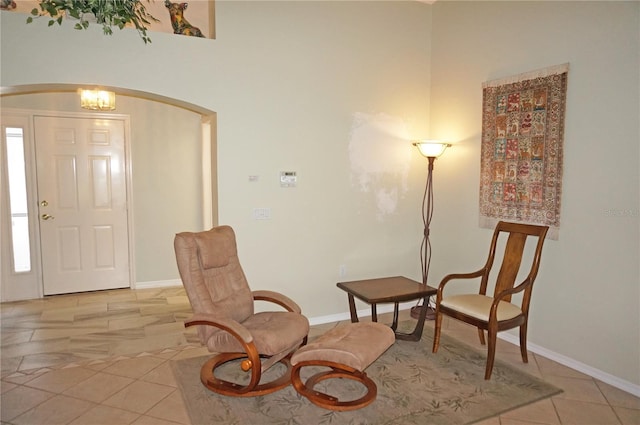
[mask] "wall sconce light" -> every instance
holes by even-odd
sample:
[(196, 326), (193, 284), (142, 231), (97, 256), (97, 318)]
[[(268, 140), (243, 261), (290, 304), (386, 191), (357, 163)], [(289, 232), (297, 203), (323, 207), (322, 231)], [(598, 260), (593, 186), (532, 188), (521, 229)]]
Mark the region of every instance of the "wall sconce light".
[[(431, 258), (431, 246), (429, 237), (431, 220), (433, 213), (433, 193), (432, 178), (434, 162), (451, 144), (435, 141), (425, 140), (412, 142), (428, 160), (428, 173), (426, 185), (423, 197), (422, 207), (424, 231), (421, 251), (422, 284), (427, 285), (428, 275)], [(411, 316), (417, 319), (420, 309), (419, 305), (411, 308)], [(435, 312), (429, 307), (427, 314), (427, 319), (433, 320), (435, 317)]]
[(80, 89), (81, 107), (85, 109), (103, 111), (110, 111), (115, 110), (115, 93), (111, 91), (99, 90), (98, 89), (92, 90)]

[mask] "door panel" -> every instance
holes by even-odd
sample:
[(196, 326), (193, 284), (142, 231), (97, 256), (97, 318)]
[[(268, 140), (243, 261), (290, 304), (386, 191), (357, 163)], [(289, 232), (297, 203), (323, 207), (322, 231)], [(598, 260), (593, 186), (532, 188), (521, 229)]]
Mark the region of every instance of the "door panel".
[(129, 287), (129, 261), (125, 158), (124, 120), (105, 119), (50, 117), (36, 116), (34, 120), (36, 147), (37, 173), (44, 295)]

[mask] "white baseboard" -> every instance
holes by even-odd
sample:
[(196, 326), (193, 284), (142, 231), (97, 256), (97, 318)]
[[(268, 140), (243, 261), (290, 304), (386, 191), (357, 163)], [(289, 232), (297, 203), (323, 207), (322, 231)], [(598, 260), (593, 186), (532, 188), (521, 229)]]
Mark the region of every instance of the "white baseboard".
[[(552, 351), (540, 346), (527, 342), (527, 350), (533, 352), (570, 368), (578, 371), (608, 384), (638, 397), (640, 397), (640, 386), (582, 363), (576, 360)], [(519, 337), (517, 336), (505, 333), (499, 333), (498, 337), (519, 347)]]
[(179, 279), (173, 279), (175, 280), (152, 281), (140, 282), (136, 282), (132, 287), (132, 289), (147, 289), (151, 288), (170, 287), (176, 287), (174, 286), (182, 287), (182, 281)]
[[(640, 386), (577, 361), (573, 359), (542, 347), (535, 344), (528, 343), (528, 350), (549, 359), (599, 380), (619, 389), (634, 395), (640, 398)], [(350, 312), (344, 312), (336, 314), (309, 318), (309, 322), (311, 326), (342, 321), (350, 320)], [(178, 279), (174, 280), (137, 282), (134, 289), (141, 289), (163, 287), (182, 286), (182, 282)], [(519, 346), (519, 337), (504, 332), (497, 334), (499, 338), (511, 343)], [(378, 314), (389, 313), (393, 311), (393, 304), (379, 305), (377, 310)], [(371, 316), (371, 312), (370, 307), (357, 311), (358, 317), (367, 317)], [(414, 301), (400, 304), (400, 310), (406, 310), (415, 305)]]

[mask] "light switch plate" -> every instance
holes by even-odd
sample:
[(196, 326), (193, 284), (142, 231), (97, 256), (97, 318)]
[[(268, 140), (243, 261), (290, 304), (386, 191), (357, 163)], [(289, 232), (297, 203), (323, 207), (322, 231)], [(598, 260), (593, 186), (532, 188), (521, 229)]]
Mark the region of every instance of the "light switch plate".
[(253, 219), (258, 220), (266, 220), (271, 218), (271, 209), (269, 208), (254, 208), (253, 211)]
[(280, 174), (280, 186), (284, 188), (296, 187), (297, 183), (297, 175), (295, 171), (281, 171)]

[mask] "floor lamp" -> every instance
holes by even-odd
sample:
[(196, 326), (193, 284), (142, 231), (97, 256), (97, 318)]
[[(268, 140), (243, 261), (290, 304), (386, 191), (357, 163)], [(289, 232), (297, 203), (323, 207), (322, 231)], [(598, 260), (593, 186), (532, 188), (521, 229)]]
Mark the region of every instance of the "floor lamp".
[[(441, 155), (450, 144), (434, 141), (417, 141), (412, 144), (419, 149), (421, 154), (428, 159), (428, 172), (422, 205), (422, 213), (424, 228), (423, 240), (421, 246), (421, 256), (422, 284), (428, 285), (428, 275), (431, 258), (430, 227), (431, 220), (433, 213), (433, 182), (432, 178), (435, 159)], [(417, 305), (411, 308), (411, 316), (415, 318), (419, 317), (420, 307)], [(433, 320), (436, 314), (431, 307), (428, 306), (427, 317), (428, 320)]]

